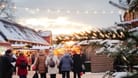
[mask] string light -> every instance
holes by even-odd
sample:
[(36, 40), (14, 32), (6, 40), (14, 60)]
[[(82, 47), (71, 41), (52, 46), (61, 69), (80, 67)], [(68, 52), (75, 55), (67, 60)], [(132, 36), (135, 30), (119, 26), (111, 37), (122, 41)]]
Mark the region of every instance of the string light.
[(70, 10), (67, 10), (67, 13), (71, 13)]
[(47, 9), (47, 12), (50, 13), (52, 11), (49, 9)]
[(26, 11), (29, 11), (29, 8), (25, 8)]
[(57, 13), (60, 13), (60, 10), (58, 8)]
[(31, 15), (32, 14), (35, 14), (35, 11), (34, 10), (30, 10)]
[(103, 9), (102, 13), (105, 14), (106, 13)]
[(56, 42), (59, 43), (65, 41), (70, 41), (70, 40), (74, 41), (78, 40), (77, 41), (85, 40), (98, 39), (125, 39), (126, 35), (125, 31), (122, 30), (117, 33), (113, 31), (108, 32), (110, 31), (102, 32), (104, 31), (100, 30), (95, 32), (94, 31), (86, 32), (88, 31), (78, 33), (74, 33), (70, 35), (60, 35), (56, 37)]
[(35, 10), (38, 12), (41, 10), (38, 8)]
[(122, 14), (122, 11), (119, 10), (118, 13), (121, 14)]
[(80, 13), (77, 9), (76, 13), (79, 14)]
[(94, 14), (97, 14), (97, 11), (94, 11)]
[[(78, 10), (64, 9), (52, 9), (42, 8), (44, 9), (38, 8), (34, 8), (36, 9), (30, 8), (25, 8), (15, 7), (15, 6), (12, 8), (19, 9), (23, 9), (27, 12), (31, 13), (35, 14), (33, 13), (38, 13), (44, 11), (44, 10), (48, 13), (61, 13), (74, 14), (74, 13), (77, 14), (87, 14), (85, 15), (90, 14), (122, 14), (123, 12), (119, 10), (106, 10), (108, 11), (104, 10)], [(2, 6), (1, 5), (1, 7), (2, 7)], [(4, 6), (3, 5), (3, 7), (4, 7)], [(30, 12), (31, 11), (33, 12)]]
[(89, 12), (90, 11), (85, 11), (85, 14), (88, 14)]
[(113, 12), (115, 11), (110, 11), (111, 14), (115, 13)]
[(16, 9), (18, 7), (14, 6), (13, 9)]

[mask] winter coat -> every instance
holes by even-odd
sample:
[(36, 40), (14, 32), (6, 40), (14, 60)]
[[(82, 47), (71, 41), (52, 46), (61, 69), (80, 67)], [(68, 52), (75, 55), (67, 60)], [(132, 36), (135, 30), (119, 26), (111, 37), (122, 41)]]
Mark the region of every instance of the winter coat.
[(68, 54), (66, 54), (61, 58), (60, 63), (60, 70), (63, 71), (71, 71), (72, 67), (73, 61), (70, 55)]
[(12, 60), (11, 61), (12, 57), (10, 56), (5, 54), (5, 55), (1, 57), (1, 72), (0, 72), (2, 77), (0, 78), (10, 78), (12, 76), (13, 70), (13, 65), (11, 64)]
[(33, 65), (35, 61), (35, 57), (36, 57), (33, 53), (31, 56), (31, 61)]
[(82, 62), (83, 64), (81, 56), (78, 54), (74, 54), (73, 57), (73, 72), (82, 72)]
[[(55, 74), (59, 72), (58, 67), (59, 63), (59, 59), (56, 57), (58, 56), (50, 55), (47, 57), (47, 61), (46, 59), (45, 63), (48, 67), (48, 74)], [(52, 58), (55, 63), (55, 66), (54, 67), (50, 67), (48, 63), (49, 63), (51, 58)]]
[(1, 55), (0, 57), (0, 78), (2, 78), (2, 71), (3, 73), (2, 68), (2, 64)]
[(46, 55), (43, 53), (42, 53), (38, 55), (36, 59), (36, 61), (34, 65), (36, 66), (36, 71), (37, 69), (39, 73), (45, 73), (46, 71), (46, 64), (45, 66)]
[(23, 55), (21, 56), (19, 56), (16, 61), (16, 66), (18, 67), (18, 71), (17, 72), (19, 76), (24, 75), (26, 76), (28, 74), (27, 70), (27, 66), (26, 68), (21, 68), (21, 66), (20, 66), (22, 61), (26, 61), (25, 62), (28, 66), (28, 63), (27, 58)]
[(82, 54), (80, 54), (82, 61), (83, 65), (84, 64), (86, 60), (86, 56), (83, 52)]

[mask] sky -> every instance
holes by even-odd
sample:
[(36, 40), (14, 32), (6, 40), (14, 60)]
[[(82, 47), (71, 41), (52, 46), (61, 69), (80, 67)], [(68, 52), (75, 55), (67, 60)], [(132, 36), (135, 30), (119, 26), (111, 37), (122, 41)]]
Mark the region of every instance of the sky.
[[(109, 0), (13, 0), (14, 4), (15, 2), (16, 8), (15, 13), (16, 19), (18, 22), (26, 26), (33, 28), (37, 30), (49, 30), (53, 31), (54, 34), (58, 34), (75, 32), (85, 31), (89, 29), (98, 28), (104, 28), (108, 27), (113, 26), (115, 22), (120, 22), (120, 9), (117, 8), (109, 4)], [(117, 0), (113, 0), (111, 1), (118, 2), (118, 0)]]

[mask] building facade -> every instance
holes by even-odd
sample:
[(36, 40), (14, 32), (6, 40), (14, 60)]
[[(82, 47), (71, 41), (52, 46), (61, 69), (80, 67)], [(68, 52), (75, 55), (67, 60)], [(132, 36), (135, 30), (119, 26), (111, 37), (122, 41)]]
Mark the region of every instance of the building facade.
[[(31, 49), (35, 49), (32, 47), (42, 47), (47, 46), (50, 44), (40, 36), (36, 31), (32, 29), (21, 25), (15, 22), (3, 19), (0, 19), (0, 28), (1, 26), (0, 31), (0, 36), (1, 40), (0, 42), (2, 42), (0, 45), (0, 46), (5, 45), (8, 43), (9, 45), (10, 43), (11, 48), (16, 49), (26, 49), (30, 50)], [(7, 43), (5, 44), (3, 44), (2, 39)]]

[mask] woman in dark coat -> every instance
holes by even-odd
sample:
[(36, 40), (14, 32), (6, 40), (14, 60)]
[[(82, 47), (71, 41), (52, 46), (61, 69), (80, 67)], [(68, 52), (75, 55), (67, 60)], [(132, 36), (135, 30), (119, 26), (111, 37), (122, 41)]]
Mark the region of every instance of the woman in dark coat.
[(2, 78), (2, 65), (1, 54), (0, 57), (0, 78)]
[(82, 64), (82, 72), (85, 74), (86, 67), (85, 66), (86, 56), (82, 51), (80, 55), (81, 56)]
[(82, 60), (80, 54), (78, 54), (75, 52), (74, 51), (73, 58), (73, 68), (74, 78), (76, 78), (78, 75), (78, 78), (81, 78), (80, 74), (82, 71)]
[(1, 78), (12, 78), (13, 70), (13, 65), (11, 64), (12, 62), (12, 51), (13, 50), (9, 49), (5, 51), (5, 55), (1, 57), (1, 73), (0, 71), (1, 75)]

